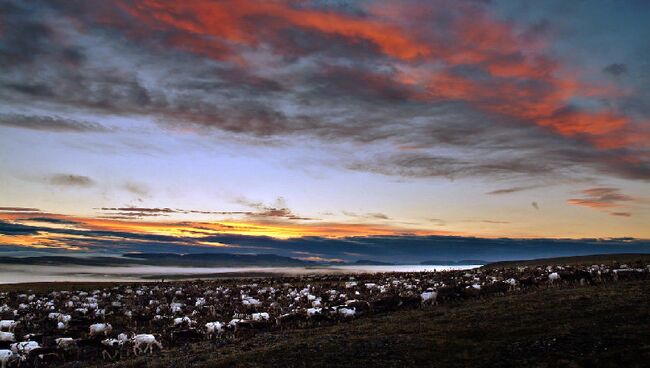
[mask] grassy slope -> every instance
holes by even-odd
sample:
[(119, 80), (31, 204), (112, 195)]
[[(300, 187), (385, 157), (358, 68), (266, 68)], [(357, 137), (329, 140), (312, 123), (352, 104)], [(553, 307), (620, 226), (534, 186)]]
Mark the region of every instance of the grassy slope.
[(486, 265), (482, 268), (497, 268), (504, 267), (527, 266), (550, 265), (550, 264), (559, 265), (580, 265), (605, 264), (611, 264), (614, 260), (620, 264), (627, 263), (632, 263), (636, 261), (650, 262), (650, 254), (632, 254), (602, 254), (582, 256), (548, 258), (537, 259), (495, 262)]
[(251, 339), (216, 348), (203, 344), (194, 345), (188, 350), (167, 352), (160, 357), (121, 363), (119, 367), (233, 367), (328, 367), (399, 367), (422, 366), (449, 367), (580, 367), (584, 366), (619, 367), (650, 366), (650, 281), (639, 282), (625, 282), (595, 287), (556, 289), (545, 289), (534, 292), (436, 307), (426, 310), (415, 310), (359, 319), (350, 323), (320, 328), (261, 334)]

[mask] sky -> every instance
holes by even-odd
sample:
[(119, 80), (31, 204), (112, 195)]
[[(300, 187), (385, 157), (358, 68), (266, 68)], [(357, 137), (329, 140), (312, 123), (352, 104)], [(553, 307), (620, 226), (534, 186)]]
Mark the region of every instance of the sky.
[[(0, 249), (11, 253), (25, 249), (75, 251), (116, 250), (135, 239), (151, 251), (165, 250), (164, 242), (191, 239), (192, 245), (247, 251), (241, 241), (219, 242), (204, 237), (233, 236), (258, 237), (258, 244), (295, 239), (350, 240), (385, 236), (409, 242), (439, 236), (491, 238), (650, 238), (650, 24), (650, 3), (643, 1), (424, 1), (248, 0), (0, 1)], [(305, 251), (294, 255), (316, 259), (325, 253)]]

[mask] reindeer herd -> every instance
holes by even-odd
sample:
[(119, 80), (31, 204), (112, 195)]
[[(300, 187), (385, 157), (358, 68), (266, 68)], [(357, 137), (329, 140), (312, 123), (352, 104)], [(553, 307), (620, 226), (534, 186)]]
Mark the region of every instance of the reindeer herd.
[(2, 368), (58, 366), (73, 361), (89, 362), (98, 360), (113, 361), (143, 355), (159, 354), (166, 349), (207, 340), (213, 343), (214, 348), (272, 330), (302, 328), (343, 322), (371, 314), (411, 308), (430, 307), (437, 304), (526, 291), (542, 287), (559, 287), (608, 283), (626, 279), (647, 279), (650, 275), (650, 264), (637, 263), (628, 265), (614, 263), (609, 265), (484, 268), (460, 271), (342, 275), (314, 275), (287, 277), (206, 281), (158, 282), (119, 285), (90, 291), (56, 291), (41, 293), (29, 291), (0, 293), (0, 364)]

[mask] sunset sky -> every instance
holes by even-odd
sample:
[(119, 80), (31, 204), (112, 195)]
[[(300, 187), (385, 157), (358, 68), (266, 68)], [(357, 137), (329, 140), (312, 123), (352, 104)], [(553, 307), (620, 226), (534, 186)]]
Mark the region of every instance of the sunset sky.
[[(246, 246), (207, 237), (225, 234), (282, 238), (424, 237), (430, 235), (526, 238), (650, 238), (650, 1), (358, 1), (144, 0), (122, 1), (0, 1), (0, 247), (5, 250), (38, 249), (91, 250), (95, 247), (118, 247), (127, 241), (149, 242), (151, 251), (164, 250), (164, 242), (191, 239), (191, 244), (215, 247)], [(321, 256), (305, 250), (305, 258)]]

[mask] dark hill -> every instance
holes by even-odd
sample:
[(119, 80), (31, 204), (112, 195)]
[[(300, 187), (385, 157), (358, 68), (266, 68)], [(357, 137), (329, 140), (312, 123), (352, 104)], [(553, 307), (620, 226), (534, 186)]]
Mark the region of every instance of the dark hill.
[(245, 255), (237, 254), (220, 254), (216, 253), (196, 254), (150, 253), (131, 253), (118, 257), (95, 256), (91, 257), (56, 256), (16, 257), (0, 256), (0, 264), (55, 266), (120, 266), (137, 265), (160, 266), (201, 267), (240, 267), (244, 266), (275, 267), (309, 266), (316, 263), (288, 257), (284, 257), (271, 254)]
[(207, 266), (211, 267), (224, 266), (274, 266), (278, 267), (289, 266), (305, 266), (314, 265), (314, 262), (305, 261), (293, 258), (280, 256), (272, 254), (222, 254), (218, 253), (190, 254), (158, 253), (132, 253), (123, 255), (123, 257), (134, 260), (138, 260), (147, 264), (163, 266), (177, 266), (200, 267)]
[(370, 260), (358, 260), (352, 264), (357, 265), (368, 265), (387, 266), (394, 265), (394, 263), (385, 262)]

